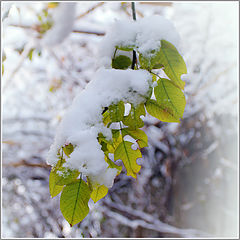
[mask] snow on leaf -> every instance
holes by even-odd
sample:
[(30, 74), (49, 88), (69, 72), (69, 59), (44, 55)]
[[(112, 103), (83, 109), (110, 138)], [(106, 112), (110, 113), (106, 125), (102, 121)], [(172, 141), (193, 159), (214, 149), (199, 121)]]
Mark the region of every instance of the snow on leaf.
[(135, 150), (133, 150), (131, 146), (133, 145), (133, 143), (126, 141), (122, 141), (119, 145), (115, 151), (114, 155), (114, 159), (115, 161), (119, 159), (121, 159), (122, 160), (127, 171), (127, 175), (136, 178), (136, 173), (138, 173), (140, 171), (141, 167), (142, 166), (138, 165), (136, 161), (137, 159), (142, 157), (142, 155), (139, 149)]
[(112, 122), (117, 122), (122, 121), (122, 120), (124, 116), (124, 109), (125, 109), (123, 101), (119, 101), (121, 102), (118, 102), (118, 104), (114, 104), (109, 106), (109, 108), (110, 118)]
[(71, 226), (72, 226), (78, 223), (84, 219), (87, 215), (89, 211), (88, 202), (90, 198), (90, 190), (87, 184), (81, 179), (76, 182), (65, 186), (61, 195), (60, 202), (60, 208), (63, 215), (70, 225)]
[(59, 171), (56, 171), (55, 179), (56, 185), (66, 185), (71, 183), (75, 181), (76, 181), (77, 177), (79, 176), (79, 172), (77, 170), (73, 170), (65, 168), (66, 167), (62, 167), (57, 170)]

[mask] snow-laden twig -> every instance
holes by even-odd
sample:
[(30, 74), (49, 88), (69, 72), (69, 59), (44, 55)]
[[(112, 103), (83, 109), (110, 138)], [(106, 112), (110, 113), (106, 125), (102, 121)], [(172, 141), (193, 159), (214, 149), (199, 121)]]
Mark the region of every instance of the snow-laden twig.
[(104, 199), (106, 200), (103, 202), (105, 206), (112, 208), (116, 211), (120, 212), (129, 216), (130, 215), (135, 218), (137, 219), (135, 220), (130, 220), (122, 215), (112, 211), (106, 210), (104, 213), (110, 217), (114, 218), (115, 219), (122, 224), (126, 225), (134, 229), (135, 229), (139, 226), (143, 227), (144, 228), (164, 233), (170, 233), (177, 234), (183, 237), (209, 236), (209, 234), (198, 230), (192, 229), (181, 229), (165, 223), (144, 212), (130, 208), (130, 207), (122, 205), (112, 202), (108, 199)]

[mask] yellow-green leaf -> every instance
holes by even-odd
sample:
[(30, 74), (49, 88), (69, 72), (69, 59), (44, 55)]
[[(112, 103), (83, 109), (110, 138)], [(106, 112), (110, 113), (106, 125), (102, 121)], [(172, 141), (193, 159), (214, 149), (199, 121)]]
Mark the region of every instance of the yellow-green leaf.
[(106, 126), (107, 125), (111, 122), (110, 114), (108, 110), (106, 111), (101, 115), (104, 117), (102, 117), (104, 125)]
[(179, 88), (184, 89), (185, 83), (185, 82), (181, 80), (181, 75), (187, 73), (187, 70), (186, 65), (182, 57), (178, 52), (176, 48), (170, 43), (164, 40), (161, 40), (161, 46), (160, 50), (158, 63), (161, 63), (164, 67), (164, 71), (169, 78), (174, 82), (174, 84), (178, 86)]
[(71, 143), (69, 144), (64, 146), (63, 149), (64, 153), (68, 156), (66, 157), (70, 157), (70, 154), (73, 152), (74, 148), (72, 144)]
[(56, 183), (56, 170), (52, 170), (49, 177), (49, 191), (52, 198), (56, 196), (62, 191), (63, 187), (64, 186), (58, 186)]
[(127, 171), (127, 175), (136, 178), (136, 173), (138, 173), (140, 171), (141, 167), (142, 166), (138, 165), (136, 161), (137, 159), (142, 157), (142, 155), (139, 149), (135, 150), (132, 149), (132, 147), (133, 143), (131, 142), (126, 141), (122, 141), (119, 145), (115, 151), (114, 155), (114, 159), (115, 161), (119, 159), (121, 159)]
[[(170, 119), (172, 115), (176, 120), (176, 122), (179, 122), (179, 119), (182, 118), (184, 111), (186, 103), (185, 97), (182, 91), (177, 87), (170, 81), (167, 79), (162, 78), (158, 80), (158, 84), (154, 89), (154, 93), (157, 101), (165, 110), (166, 108), (168, 113), (169, 113), (170, 117)], [(167, 119), (159, 119), (163, 121)], [(168, 123), (168, 118), (167, 121)]]
[(147, 147), (148, 145), (148, 138), (145, 132), (139, 129), (133, 130), (132, 130), (128, 128), (124, 128), (122, 131), (123, 136), (129, 135), (130, 136), (134, 138), (137, 142), (140, 148)]
[(94, 202), (95, 203), (99, 200), (106, 196), (106, 195), (108, 192), (108, 188), (103, 185), (98, 186), (100, 185), (96, 186), (97, 187), (93, 188), (92, 194), (91, 192), (91, 198)]
[(80, 179), (76, 182), (65, 186), (62, 192), (60, 200), (60, 208), (63, 215), (70, 225), (71, 226), (72, 226), (78, 223), (84, 219), (87, 215), (89, 211), (88, 202), (90, 198), (90, 190), (87, 184), (81, 179)]
[(119, 175), (120, 174), (122, 170), (122, 166), (119, 166), (112, 161), (106, 154), (105, 156), (105, 161), (109, 164), (109, 168), (114, 168), (118, 170), (117, 175)]
[(154, 117), (160, 120), (160, 121), (167, 122), (179, 122), (179, 120), (174, 114), (174, 113), (171, 108), (166, 107), (166, 106), (159, 103), (155, 100), (150, 99), (150, 100), (147, 101), (145, 105), (148, 113)]
[(145, 111), (144, 104), (142, 103), (135, 107), (133, 106), (135, 105), (131, 104), (131, 109), (129, 113), (129, 115), (125, 116), (124, 117), (123, 121), (124, 125), (129, 126), (129, 128), (134, 129), (140, 128), (144, 126), (144, 122), (143, 121), (140, 117), (141, 115), (145, 116)]

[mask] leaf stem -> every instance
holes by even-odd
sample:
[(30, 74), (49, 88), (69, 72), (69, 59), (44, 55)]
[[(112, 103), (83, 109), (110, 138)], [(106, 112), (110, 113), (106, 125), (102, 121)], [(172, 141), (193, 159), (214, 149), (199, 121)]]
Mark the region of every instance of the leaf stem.
[[(131, 69), (135, 70), (134, 69), (135, 65), (137, 61), (136, 52), (137, 51), (133, 50), (133, 55)], [(135, 2), (132, 2), (131, 4), (132, 12), (133, 20), (136, 21), (136, 13), (135, 6)]]

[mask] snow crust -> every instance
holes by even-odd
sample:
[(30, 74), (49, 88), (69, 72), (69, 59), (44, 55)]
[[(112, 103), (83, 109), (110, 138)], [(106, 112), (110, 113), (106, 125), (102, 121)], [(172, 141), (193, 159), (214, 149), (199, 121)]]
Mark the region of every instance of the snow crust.
[(170, 21), (163, 17), (157, 15), (153, 15), (153, 16), (145, 18), (140, 19), (136, 21), (128, 20), (118, 20), (110, 27), (101, 43), (99, 53), (100, 58), (103, 64), (107, 67), (111, 67), (111, 60), (113, 56), (116, 46), (136, 46), (133, 48), (145, 56), (149, 56), (152, 50), (158, 50), (161, 46), (161, 40), (165, 40), (171, 42), (177, 48), (180, 39), (179, 35), (174, 26)]
[(53, 27), (48, 31), (47, 32), (42, 40), (42, 44), (49, 46), (53, 46), (57, 44), (59, 44), (64, 41), (64, 40), (72, 31), (74, 23), (75, 17), (75, 8), (76, 3), (70, 2), (63, 3), (59, 3), (59, 5), (56, 9), (53, 14)]
[(135, 104), (138, 104), (144, 101), (144, 97), (148, 94), (149, 89), (152, 84), (151, 74), (144, 70), (127, 70), (105, 69), (101, 68), (96, 73), (94, 78), (80, 94), (74, 99), (73, 103), (66, 113), (60, 125), (56, 135), (55, 140), (49, 151), (47, 161), (50, 165), (54, 165), (58, 162), (57, 153), (58, 149), (64, 145), (70, 143), (76, 146), (74, 150), (64, 165), (65, 167), (78, 170), (100, 184), (103, 184), (107, 187), (111, 187), (114, 179), (118, 170), (109, 168), (104, 158), (104, 154), (101, 149), (101, 146), (98, 142), (97, 138), (100, 131), (107, 139), (111, 139), (112, 135), (111, 130), (102, 124), (102, 116), (101, 114), (104, 108), (112, 104), (116, 104), (121, 100)]

